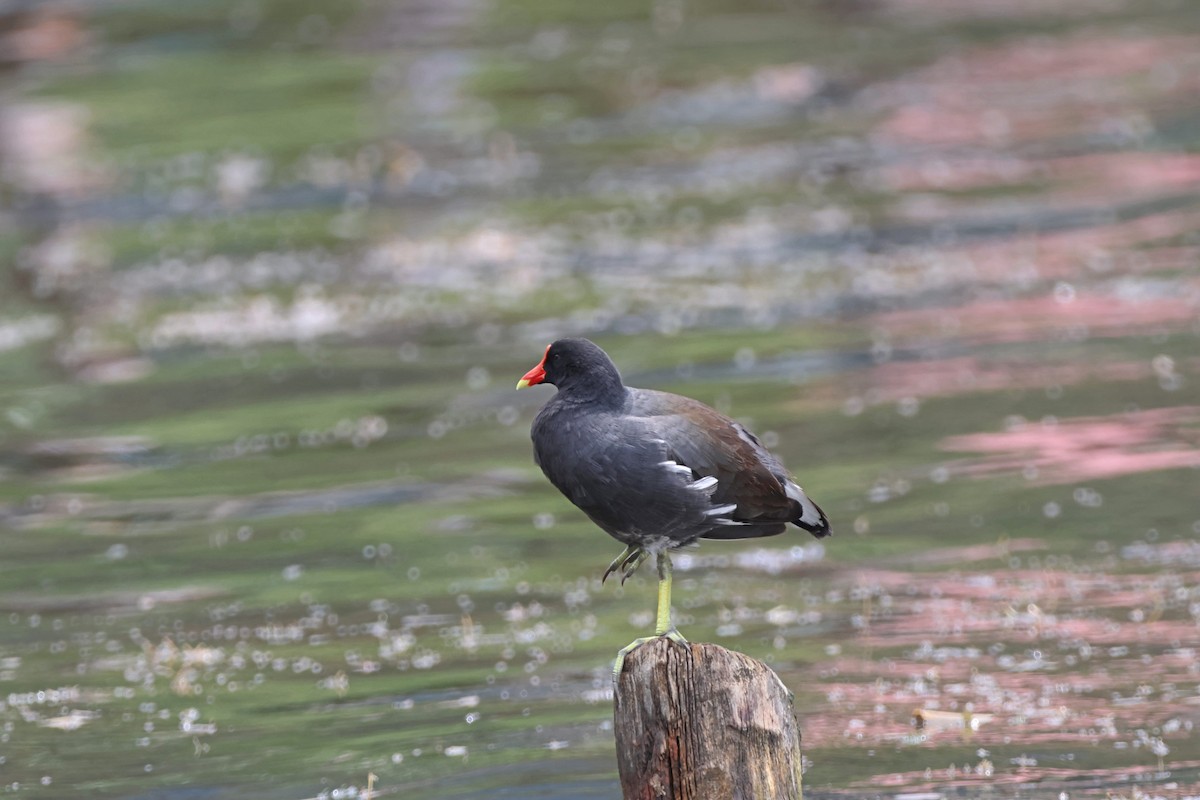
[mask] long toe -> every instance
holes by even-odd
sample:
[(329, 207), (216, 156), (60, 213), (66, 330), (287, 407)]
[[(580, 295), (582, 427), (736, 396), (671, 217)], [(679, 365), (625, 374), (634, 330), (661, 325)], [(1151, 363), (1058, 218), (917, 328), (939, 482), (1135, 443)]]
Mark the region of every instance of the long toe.
[(644, 550), (639, 549), (638, 551), (625, 560), (621, 566), (622, 572), (621, 584), (623, 585), (649, 557), (649, 553)]
[(676, 628), (672, 627), (660, 635), (661, 638), (665, 638), (681, 646), (687, 646), (690, 644)]
[(622, 573), (622, 577), (621, 581), (622, 585), (626, 582), (649, 557), (649, 552), (639, 549), (621, 564)]
[[(633, 546), (627, 546), (610, 564), (605, 571), (602, 577), (602, 584), (614, 573), (618, 571), (623, 571), (630, 560), (635, 558), (642, 550)], [(624, 582), (624, 576), (621, 581)]]
[(627, 655), (642, 645), (660, 638), (664, 638), (682, 647), (687, 647), (691, 645), (676, 628), (672, 628), (663, 633), (655, 636), (638, 638), (619, 651), (614, 661), (613, 674), (614, 687), (619, 680)]
[(619, 680), (627, 655), (642, 645), (655, 640), (657, 636), (643, 637), (636, 639), (619, 651), (614, 661), (613, 674), (614, 688)]

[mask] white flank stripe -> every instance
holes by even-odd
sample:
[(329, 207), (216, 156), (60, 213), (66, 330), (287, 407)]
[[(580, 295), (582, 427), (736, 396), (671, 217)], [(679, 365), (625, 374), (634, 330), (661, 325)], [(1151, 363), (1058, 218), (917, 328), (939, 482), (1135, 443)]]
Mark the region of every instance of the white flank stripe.
[(675, 471), (688, 476), (690, 478), (692, 471), (691, 469), (672, 460), (667, 460), (659, 463), (659, 465), (664, 467), (670, 470)]
[(729, 504), (715, 507), (704, 512), (705, 516), (719, 516), (736, 510), (737, 506), (736, 504)]

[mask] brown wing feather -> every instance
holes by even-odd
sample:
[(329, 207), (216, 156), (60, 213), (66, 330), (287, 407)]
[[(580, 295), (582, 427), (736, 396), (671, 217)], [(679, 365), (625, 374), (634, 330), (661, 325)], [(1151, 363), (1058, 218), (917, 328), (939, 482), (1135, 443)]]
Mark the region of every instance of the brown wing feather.
[(732, 516), (735, 520), (787, 522), (794, 516), (794, 501), (786, 495), (783, 482), (787, 478), (781, 464), (747, 431), (735, 421), (699, 402), (679, 395), (641, 390), (634, 410), (649, 417), (657, 417), (655, 428), (670, 447), (677, 462), (691, 468), (699, 477), (712, 476), (719, 481), (712, 500), (718, 503), (737, 503), (738, 509)]

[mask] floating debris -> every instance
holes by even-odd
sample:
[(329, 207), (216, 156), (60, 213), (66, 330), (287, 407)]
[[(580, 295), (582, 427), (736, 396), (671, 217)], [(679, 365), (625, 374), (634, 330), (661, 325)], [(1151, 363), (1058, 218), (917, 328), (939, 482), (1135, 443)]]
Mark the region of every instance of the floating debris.
[(994, 715), (989, 713), (953, 712), (931, 709), (918, 709), (912, 712), (913, 725), (916, 729), (931, 731), (958, 730), (972, 732), (977, 731), (985, 724), (989, 723), (994, 719)]

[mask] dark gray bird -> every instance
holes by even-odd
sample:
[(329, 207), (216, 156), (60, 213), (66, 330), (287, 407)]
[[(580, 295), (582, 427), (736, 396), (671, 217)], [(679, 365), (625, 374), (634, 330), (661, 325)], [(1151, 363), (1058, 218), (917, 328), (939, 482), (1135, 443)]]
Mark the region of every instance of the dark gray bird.
[[(658, 609), (655, 635), (684, 641), (670, 620), (671, 564), (668, 552), (703, 539), (745, 539), (782, 534), (790, 522), (819, 538), (832, 534), (826, 515), (791, 478), (781, 463), (745, 427), (696, 400), (670, 393), (626, 387), (609, 355), (588, 339), (568, 338), (549, 344), (542, 361), (519, 380), (517, 389), (545, 382), (557, 386), (558, 392), (539, 412), (531, 428), (535, 460), (549, 480), (596, 524), (627, 547), (604, 572), (604, 580), (619, 570), (623, 582), (650, 556), (655, 555), (659, 579)], [(614, 674), (619, 675), (625, 654), (649, 638), (636, 640), (619, 654)]]

